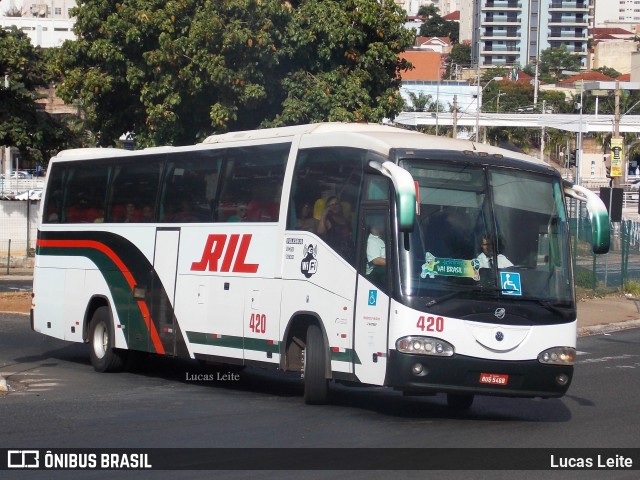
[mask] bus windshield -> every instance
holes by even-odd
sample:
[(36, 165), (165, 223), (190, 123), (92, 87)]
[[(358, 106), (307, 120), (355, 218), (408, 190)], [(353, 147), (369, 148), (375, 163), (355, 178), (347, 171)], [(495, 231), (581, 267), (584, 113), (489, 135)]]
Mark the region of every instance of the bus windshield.
[(567, 222), (560, 177), (495, 166), (466, 163), (439, 163), (416, 159), (402, 161), (400, 165), (411, 173), (416, 183), (418, 206), (415, 227), (409, 235), (409, 243), (401, 242), (401, 282), (403, 293), (408, 296), (426, 297), (431, 304), (453, 296), (480, 298), (484, 297), (544, 302), (553, 305), (569, 305), (573, 300)]

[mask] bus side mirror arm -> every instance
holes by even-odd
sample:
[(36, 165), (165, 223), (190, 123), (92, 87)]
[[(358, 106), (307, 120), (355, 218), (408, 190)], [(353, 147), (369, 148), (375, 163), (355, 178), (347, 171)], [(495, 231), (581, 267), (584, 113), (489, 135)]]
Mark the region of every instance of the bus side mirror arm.
[(369, 162), (369, 166), (379, 172), (392, 181), (396, 194), (396, 201), (398, 208), (398, 212), (399, 230), (403, 232), (409, 232), (413, 230), (415, 221), (416, 211), (416, 197), (415, 184), (413, 178), (409, 172), (390, 161), (386, 161), (382, 163), (373, 160)]
[(565, 195), (586, 203), (587, 210), (589, 214), (592, 228), (592, 247), (595, 254), (608, 253), (610, 245), (610, 225), (609, 216), (606, 207), (602, 201), (597, 195), (586, 188), (579, 185), (574, 185), (567, 182), (563, 182), (563, 187)]

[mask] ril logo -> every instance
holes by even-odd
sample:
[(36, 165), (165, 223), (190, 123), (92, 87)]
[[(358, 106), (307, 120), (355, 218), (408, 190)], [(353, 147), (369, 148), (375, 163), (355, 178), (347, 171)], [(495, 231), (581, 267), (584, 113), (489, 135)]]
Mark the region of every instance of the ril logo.
[(256, 273), (260, 264), (249, 264), (245, 263), (246, 257), (252, 236), (251, 234), (245, 234), (241, 235), (237, 234), (228, 235), (222, 234), (209, 234), (201, 258), (200, 262), (193, 262), (191, 266), (191, 271), (203, 271), (207, 270), (217, 272)]

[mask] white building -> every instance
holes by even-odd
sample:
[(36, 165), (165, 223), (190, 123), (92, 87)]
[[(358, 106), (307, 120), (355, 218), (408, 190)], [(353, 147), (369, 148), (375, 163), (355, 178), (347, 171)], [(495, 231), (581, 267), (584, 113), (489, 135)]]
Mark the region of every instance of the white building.
[(594, 23), (595, 27), (603, 27), (612, 28), (617, 27), (635, 31), (635, 26), (640, 24), (640, 1), (636, 0), (594, 0)]
[[(76, 39), (73, 30), (75, 19), (70, 16), (70, 11), (76, 4), (76, 0), (26, 0), (22, 2), (18, 0), (0, 0), (0, 28), (7, 28), (15, 26), (27, 34), (33, 45), (47, 48), (61, 46), (64, 41)], [(21, 9), (22, 17), (9, 17), (4, 14), (14, 8)]]
[(416, 16), (420, 7), (424, 5), (430, 5), (432, 4), (439, 8), (439, 16), (444, 16), (457, 10), (459, 3), (464, 3), (464, 1), (458, 0), (396, 0), (395, 3), (405, 10), (409, 16)]
[(61, 19), (71, 19), (70, 10), (76, 6), (76, 0), (0, 0), (0, 16), (4, 16), (7, 11), (12, 8), (16, 8), (20, 10), (23, 17), (50, 18)]

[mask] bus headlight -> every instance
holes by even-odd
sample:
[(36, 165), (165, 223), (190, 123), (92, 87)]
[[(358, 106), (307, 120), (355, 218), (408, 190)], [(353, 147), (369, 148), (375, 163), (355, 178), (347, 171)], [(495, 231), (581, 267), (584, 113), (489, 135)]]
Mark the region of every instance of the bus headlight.
[(575, 362), (576, 350), (570, 347), (554, 347), (541, 352), (538, 356), (538, 361), (543, 364), (566, 365), (574, 365)]
[(408, 336), (397, 339), (396, 348), (399, 352), (405, 353), (438, 356), (452, 356), (454, 353), (454, 347), (446, 341), (430, 337), (416, 337)]

